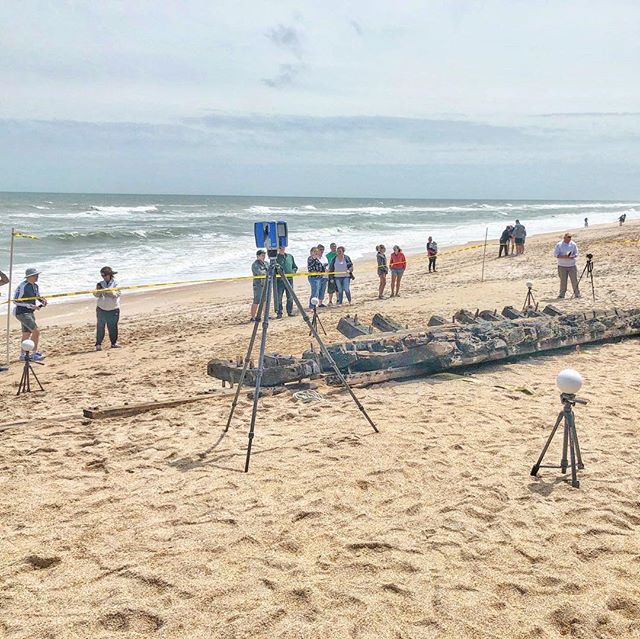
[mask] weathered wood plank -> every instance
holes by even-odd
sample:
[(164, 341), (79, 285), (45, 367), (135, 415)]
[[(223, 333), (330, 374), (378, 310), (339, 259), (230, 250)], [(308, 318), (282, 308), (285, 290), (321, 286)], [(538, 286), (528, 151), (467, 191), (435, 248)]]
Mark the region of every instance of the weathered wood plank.
[(214, 398), (219, 398), (220, 395), (209, 394), (200, 396), (161, 401), (149, 402), (134, 404), (126, 404), (118, 406), (103, 408), (96, 407), (83, 409), (83, 416), (90, 419), (99, 419), (123, 416), (133, 415), (163, 408), (168, 408)]

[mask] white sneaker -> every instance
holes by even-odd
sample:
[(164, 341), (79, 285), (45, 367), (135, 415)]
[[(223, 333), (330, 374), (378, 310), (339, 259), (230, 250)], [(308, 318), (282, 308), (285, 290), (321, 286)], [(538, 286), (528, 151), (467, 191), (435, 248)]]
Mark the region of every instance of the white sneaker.
[(26, 356), (24, 352), (22, 352), (19, 357), (19, 361), (24, 362), (26, 360)]
[(35, 352), (31, 354), (31, 359), (36, 362), (42, 361), (45, 357), (42, 353), (38, 352)]
[(95, 351), (102, 351), (102, 345), (98, 344), (96, 344), (95, 349)]

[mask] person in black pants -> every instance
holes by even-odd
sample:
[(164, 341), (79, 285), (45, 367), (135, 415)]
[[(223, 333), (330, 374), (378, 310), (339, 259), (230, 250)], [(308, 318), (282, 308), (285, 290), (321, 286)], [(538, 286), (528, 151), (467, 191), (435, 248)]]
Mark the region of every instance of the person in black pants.
[(502, 233), (499, 242), (499, 258), (501, 257), (504, 250), (504, 255), (507, 256), (509, 255), (509, 245), (512, 228), (509, 224)]
[(118, 325), (120, 313), (120, 291), (111, 289), (117, 289), (117, 283), (114, 278), (115, 273), (110, 267), (106, 266), (101, 269), (102, 281), (97, 283), (94, 295), (97, 299), (97, 306), (96, 310), (97, 316), (96, 344), (95, 347), (96, 351), (102, 351), (102, 345), (105, 335), (105, 326), (108, 332), (112, 348), (120, 348), (118, 341)]
[(426, 246), (428, 255), (428, 272), (436, 272), (436, 262), (438, 250), (437, 244), (430, 235)]

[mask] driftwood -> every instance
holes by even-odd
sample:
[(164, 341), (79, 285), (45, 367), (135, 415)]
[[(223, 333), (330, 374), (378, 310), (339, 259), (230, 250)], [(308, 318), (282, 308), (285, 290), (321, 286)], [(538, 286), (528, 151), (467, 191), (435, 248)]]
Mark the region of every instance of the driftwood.
[(383, 332), (396, 332), (405, 329), (405, 326), (388, 317), (382, 315), (377, 312), (373, 317), (371, 322), (373, 327)]
[(134, 404), (126, 404), (119, 406), (103, 408), (98, 407), (83, 409), (83, 417), (91, 419), (100, 419), (132, 415), (162, 408), (168, 408), (209, 399), (216, 397), (217, 395), (207, 394), (202, 396), (178, 399)]
[[(506, 307), (502, 313), (508, 314), (513, 310), (518, 317), (510, 320), (489, 311), (456, 314), (469, 323), (448, 323), (419, 330), (405, 330), (361, 337), (352, 341), (327, 346), (328, 350), (338, 366), (355, 384), (366, 384), (441, 372), (482, 363), (497, 361), (617, 338), (640, 335), (640, 308), (629, 311), (596, 311), (552, 316), (555, 308), (533, 313), (525, 318), (519, 311)], [(333, 381), (331, 364), (326, 358), (314, 350), (304, 352), (301, 359), (284, 366), (265, 368), (265, 377), (269, 373), (271, 380), (280, 384), (304, 377), (307, 371), (328, 373), (329, 384)], [(211, 364), (222, 360), (214, 360), (209, 365), (209, 374), (226, 379), (239, 377), (241, 367), (227, 365), (227, 370), (221, 372)]]
[(360, 322), (357, 317), (346, 316), (340, 319), (337, 326), (337, 330), (346, 337), (350, 339), (363, 335), (367, 335), (372, 333), (371, 327), (365, 325)]
[[(262, 378), (262, 387), (272, 387), (295, 381), (301, 381), (306, 378), (313, 378), (320, 374), (321, 370), (315, 359), (303, 360), (291, 357), (283, 357), (275, 354), (265, 355), (265, 365)], [(235, 363), (231, 360), (219, 359), (213, 359), (208, 364), (208, 375), (223, 380), (223, 382), (238, 383), (242, 372), (242, 363)], [(247, 370), (244, 382), (244, 386), (255, 386), (256, 380), (256, 370), (253, 366)]]

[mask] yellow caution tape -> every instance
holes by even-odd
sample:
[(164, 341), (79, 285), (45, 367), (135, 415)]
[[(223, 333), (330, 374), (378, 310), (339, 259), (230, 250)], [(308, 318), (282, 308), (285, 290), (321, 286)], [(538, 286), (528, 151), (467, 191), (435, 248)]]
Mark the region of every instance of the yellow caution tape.
[[(0, 304), (6, 304), (20, 302), (34, 301), (40, 299), (56, 299), (75, 296), (118, 291), (137, 290), (175, 286), (183, 286), (190, 285), (249, 280), (264, 280), (268, 276), (264, 275), (255, 276), (249, 275), (247, 276), (236, 276), (220, 278), (193, 280), (186, 280), (147, 284), (123, 286), (106, 289), (92, 289), (46, 295), (41, 295), (37, 297), (29, 297), (9, 299)], [(285, 274), (287, 278), (298, 277), (321, 277), (334, 275), (343, 275), (343, 273), (333, 272), (298, 272)], [(464, 251), (482, 248), (484, 244), (480, 244), (442, 252), (435, 256), (448, 255)], [(411, 261), (415, 261), (427, 259), (429, 257), (419, 255), (411, 258)]]
[(29, 239), (35, 240), (39, 240), (40, 238), (34, 235), (28, 234), (23, 233), (18, 231), (14, 231), (13, 233), (13, 237)]

